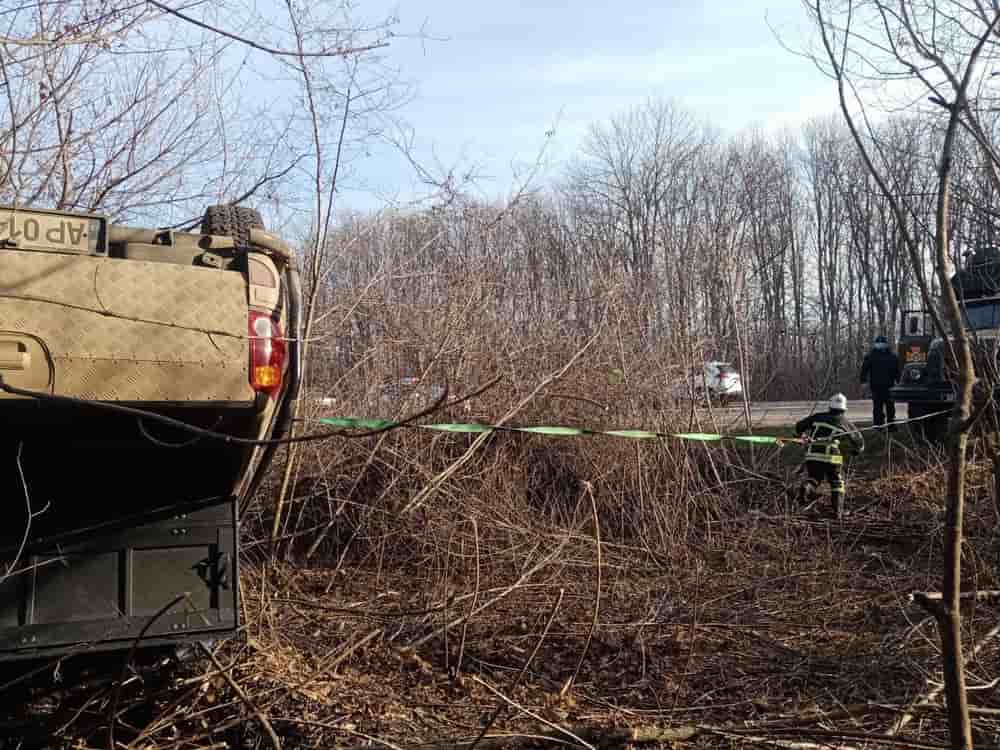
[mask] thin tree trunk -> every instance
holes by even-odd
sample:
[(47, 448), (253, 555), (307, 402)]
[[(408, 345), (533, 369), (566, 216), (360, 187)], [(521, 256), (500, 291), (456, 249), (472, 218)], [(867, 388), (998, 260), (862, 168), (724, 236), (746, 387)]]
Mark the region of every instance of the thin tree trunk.
[(933, 608), (940, 632), (949, 732), (952, 748), (972, 748), (971, 727), (968, 709), (962, 654), (960, 601), (962, 544), (969, 414), (975, 371), (969, 340), (964, 329), (960, 307), (953, 289), (946, 276), (949, 235), (950, 173), (958, 112), (957, 106), (951, 117), (943, 146), (940, 166), (935, 238), (937, 271), (943, 292), (945, 311), (955, 335), (956, 357), (958, 364), (958, 397), (953, 414), (950, 432), (945, 523), (943, 534), (944, 565), (940, 606)]
[[(968, 56), (960, 81), (945, 61), (928, 45), (920, 45), (920, 54), (946, 75), (955, 97), (950, 103), (937, 99), (949, 112), (938, 168), (937, 200), (935, 221), (934, 264), (945, 315), (954, 333), (948, 343), (957, 364), (958, 396), (952, 415), (949, 433), (946, 509), (943, 542), (942, 598), (940, 602), (922, 600), (922, 604), (936, 617), (942, 644), (942, 658), (950, 740), (953, 749), (972, 750), (972, 739), (964, 676), (961, 636), (960, 592), (966, 460), (972, 388), (976, 378), (969, 338), (964, 329), (961, 309), (948, 277), (950, 180), (956, 136), (962, 114), (968, 107), (967, 95), (973, 70), (986, 43), (993, 35), (1000, 21), (1000, 12), (994, 16)], [(821, 0), (816, 0), (812, 6), (819, 24), (823, 43), (836, 78), (841, 109), (866, 165), (893, 209), (904, 232), (907, 218), (896, 195), (873, 163), (857, 128), (845, 95), (846, 75), (843, 65), (851, 30), (842, 31), (844, 42), (840, 54), (834, 49), (828, 21), (824, 17)], [(918, 249), (913, 235), (907, 232), (904, 236), (927, 308), (934, 314), (929, 291), (919, 273)], [(915, 45), (921, 43), (910, 18), (904, 11), (899, 23)], [(935, 324), (942, 329), (940, 318), (935, 315)]]
[(936, 614), (942, 643), (942, 655), (949, 730), (953, 748), (972, 748), (971, 725), (969, 715), (963, 665), (960, 603), (961, 553), (963, 529), (967, 432), (963, 431), (953, 436), (949, 451), (948, 496), (944, 534), (944, 569), (941, 606)]

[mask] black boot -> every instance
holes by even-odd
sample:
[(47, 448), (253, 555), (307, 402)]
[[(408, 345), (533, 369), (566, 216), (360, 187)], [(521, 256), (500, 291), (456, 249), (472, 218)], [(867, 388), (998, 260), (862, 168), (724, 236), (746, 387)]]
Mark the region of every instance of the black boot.
[(843, 518), (844, 512), (843, 494), (838, 492), (833, 492), (831, 495), (831, 511), (833, 517), (839, 520)]
[(800, 488), (799, 500), (802, 512), (807, 512), (812, 509), (819, 497), (818, 488), (815, 482), (808, 480)]
[(810, 480), (806, 480), (801, 486), (799, 492), (799, 501), (804, 504), (810, 503), (816, 499), (816, 484)]

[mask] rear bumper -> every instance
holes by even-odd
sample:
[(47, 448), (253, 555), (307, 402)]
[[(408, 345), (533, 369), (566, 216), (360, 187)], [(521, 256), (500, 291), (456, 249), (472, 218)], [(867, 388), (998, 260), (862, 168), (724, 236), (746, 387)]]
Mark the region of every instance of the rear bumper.
[[(117, 521), (32, 540), (17, 558), (16, 570), (0, 585), (0, 662), (124, 648), (141, 638), (140, 646), (166, 645), (185, 640), (225, 637), (236, 631), (240, 623), (237, 598), (238, 530), (235, 499), (218, 498), (213, 504), (206, 501), (153, 511)], [(10, 559), (11, 549), (4, 549), (4, 557)]]
[(735, 396), (742, 395), (743, 391), (741, 384), (730, 385), (726, 385), (721, 385), (713, 387), (711, 391), (714, 395)]
[(938, 387), (895, 386), (889, 390), (890, 398), (895, 401), (919, 403), (933, 403), (937, 404), (948, 403), (954, 399), (954, 392), (950, 386), (945, 385)]

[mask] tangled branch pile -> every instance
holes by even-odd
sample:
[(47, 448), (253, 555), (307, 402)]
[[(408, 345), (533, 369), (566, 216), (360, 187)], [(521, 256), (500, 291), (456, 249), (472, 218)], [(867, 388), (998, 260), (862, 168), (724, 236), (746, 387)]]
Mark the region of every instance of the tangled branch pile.
[[(796, 747), (939, 746), (946, 742), (936, 671), (939, 661), (933, 623), (907, 595), (933, 588), (938, 577), (936, 468), (899, 443), (874, 445), (878, 457), (853, 477), (852, 514), (838, 523), (801, 509), (782, 489), (796, 463), (785, 453), (680, 443), (634, 444), (610, 440), (547, 441), (533, 436), (497, 435), (417, 506), (413, 498), (467, 449), (468, 437), (398, 432), (362, 441), (348, 441), (310, 458), (311, 478), (298, 482), (284, 539), (276, 551), (266, 542), (272, 519), (261, 511), (246, 518), (251, 539), (243, 561), (244, 638), (222, 647), (205, 672), (136, 672), (120, 690), (116, 738), (138, 748), (222, 747), (224, 742), (267, 747), (271, 730), (285, 747), (473, 746), (541, 746), (555, 742), (601, 746), (686, 740), (712, 746), (794, 742)], [(975, 723), (985, 745), (998, 729), (996, 601), (970, 601), (966, 618)], [(997, 589), (995, 511), (984, 472), (969, 522), (968, 589)], [(65, 735), (85, 738), (82, 747), (103, 747), (117, 680), (92, 686), (73, 712), (58, 714)]]

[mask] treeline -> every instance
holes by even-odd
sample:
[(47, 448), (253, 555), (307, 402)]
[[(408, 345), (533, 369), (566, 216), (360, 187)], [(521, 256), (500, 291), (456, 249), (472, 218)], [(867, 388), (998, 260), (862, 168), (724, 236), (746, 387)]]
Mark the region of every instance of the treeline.
[[(555, 368), (596, 335), (580, 365), (599, 381), (616, 368), (645, 391), (656, 392), (701, 360), (719, 358), (738, 362), (756, 398), (818, 398), (835, 389), (857, 394), (856, 373), (874, 334), (897, 336), (901, 311), (922, 306), (911, 260), (896, 221), (845, 130), (834, 117), (809, 123), (799, 133), (723, 135), (671, 102), (655, 101), (594, 126), (558, 185), (497, 206), (451, 196), (450, 204), (421, 212), (347, 217), (327, 251), (332, 254), (323, 292), (337, 322), (314, 354), (319, 368), (342, 386), (363, 372), (366, 386), (431, 369), (462, 382), (479, 383), (486, 372), (505, 373), (515, 382), (532, 383)], [(876, 146), (896, 164), (893, 188), (919, 207), (909, 218), (922, 241), (919, 269), (929, 268), (929, 228), (933, 226), (934, 129), (917, 118), (886, 127)], [(954, 215), (958, 257), (970, 243), (991, 239), (990, 190), (971, 147), (963, 151)], [(926, 281), (933, 291), (938, 282), (927, 272)]]
[[(725, 134), (673, 102), (655, 99), (591, 127), (574, 160), (543, 188), (531, 183), (508, 201), (485, 205), (443, 183), (439, 200), (426, 209), (329, 218), (335, 184), (386, 128), (382, 118), (402, 99), (402, 89), (377, 55), (365, 53), (346, 65), (339, 51), (301, 61), (265, 106), (245, 97), (278, 57), (261, 56), (261, 69), (243, 64), (242, 51), (209, 30), (175, 24), (153, 7), (110, 3), (100, 12), (62, 0), (48, 5), (30, 2), (1, 13), (9, 26), (0, 92), (0, 202), (103, 213), (116, 221), (174, 228), (196, 227), (205, 204), (235, 201), (261, 209), (269, 226), (293, 239), (303, 227), (303, 266), (317, 293), (309, 337), (317, 389), (354, 385), (367, 391), (411, 373), (473, 386), (501, 373), (514, 392), (529, 391), (586, 345), (570, 375), (614, 386), (607, 397), (651, 404), (694, 363), (719, 357), (738, 364), (755, 397), (807, 397), (838, 388), (854, 394), (854, 373), (873, 334), (897, 332), (900, 310), (920, 305), (913, 263), (893, 215), (837, 116), (811, 123), (798, 132)], [(926, 265), (939, 119), (914, 107), (912, 116), (887, 119), (870, 150), (892, 165), (892, 188), (912, 210), (907, 218), (921, 238), (917, 268)], [(980, 150), (959, 143), (953, 206), (956, 261), (972, 241), (992, 237), (993, 195)], [(291, 7), (289, 19), (262, 19), (254, 28), (286, 28), (274, 44), (289, 50), (309, 36), (319, 49), (367, 48), (389, 38), (390, 24), (300, 16)]]

